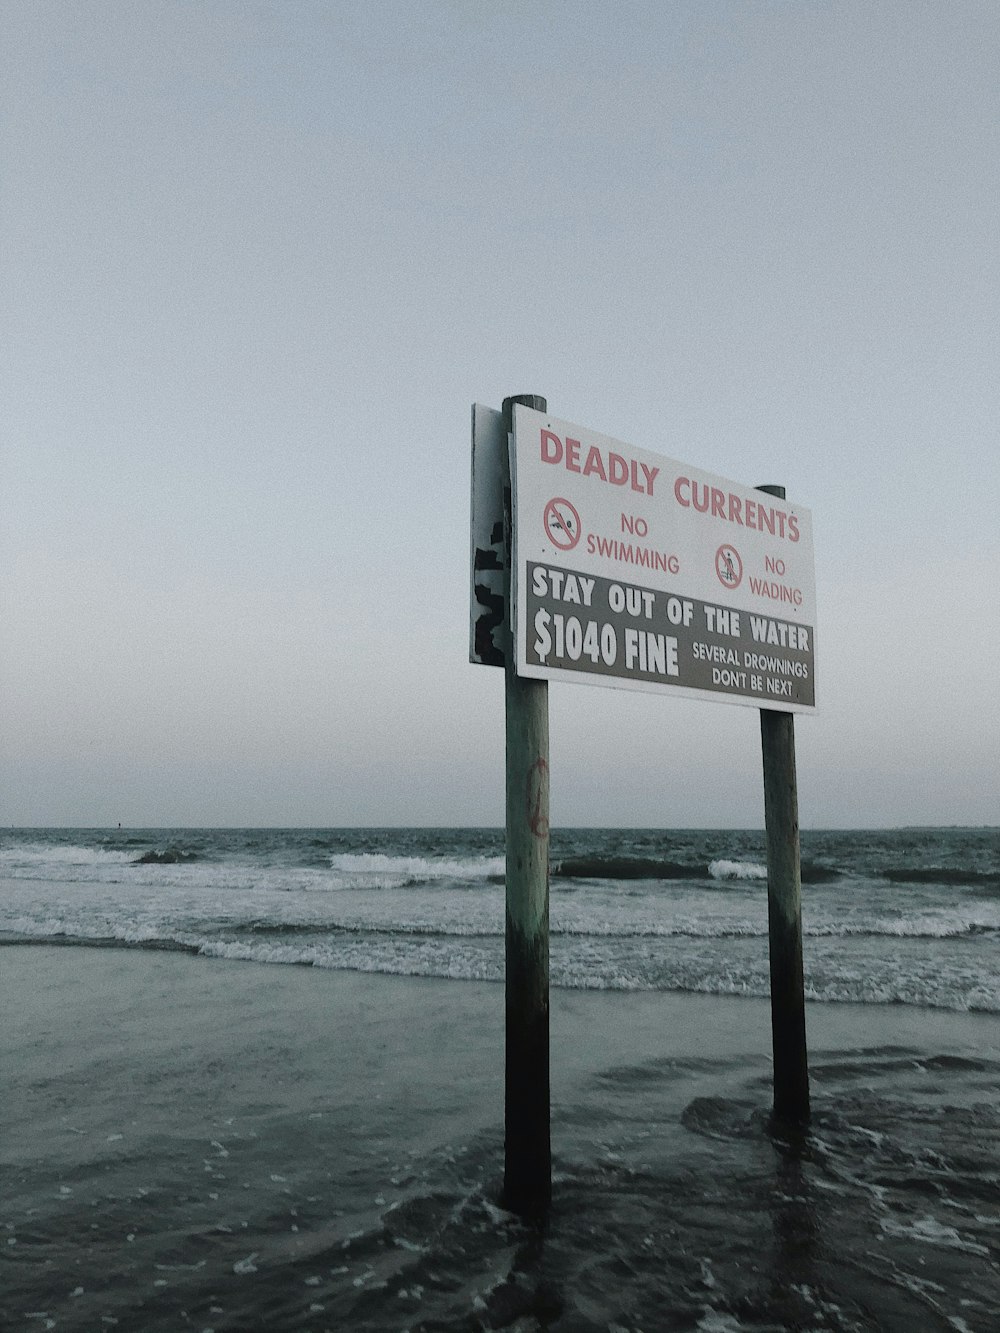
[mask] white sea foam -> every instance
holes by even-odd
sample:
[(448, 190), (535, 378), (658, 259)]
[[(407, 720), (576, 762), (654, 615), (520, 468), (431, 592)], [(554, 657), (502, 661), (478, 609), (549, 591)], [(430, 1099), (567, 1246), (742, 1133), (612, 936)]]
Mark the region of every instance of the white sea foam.
[(392, 888), (438, 881), (483, 881), (505, 874), (505, 857), (480, 857), (460, 859), (432, 858), (413, 856), (394, 856), (378, 853), (341, 853), (330, 855), (330, 868), (352, 886), (367, 888)]
[(42, 843), (20, 843), (0, 850), (0, 875), (16, 879), (63, 879), (71, 881), (105, 875), (110, 871), (117, 875), (135, 859), (135, 852), (71, 845), (50, 845)]
[(710, 877), (717, 880), (767, 880), (767, 867), (756, 862), (718, 859), (710, 862), (708, 869)]
[(989, 1256), (989, 1249), (961, 1235), (956, 1228), (941, 1223), (930, 1214), (907, 1222), (899, 1222), (892, 1218), (880, 1218), (880, 1226), (887, 1234), (914, 1239), (938, 1246), (983, 1256)]
[(746, 1326), (729, 1313), (721, 1312), (709, 1307), (696, 1326), (699, 1333), (740, 1333)]
[[(493, 853), (501, 840), (458, 833), (380, 835), (379, 851), (352, 850), (349, 836), (324, 839), (317, 864), (317, 840), (285, 834), (194, 832), (133, 838), (127, 851), (85, 846), (85, 833), (47, 844), (40, 836), (7, 837), (0, 875), (0, 933), (20, 940), (109, 941), (138, 948), (183, 948), (265, 964), (288, 964), (464, 978), (494, 978), (503, 974), (504, 857)], [(711, 879), (553, 881), (551, 902), (552, 978), (554, 986), (691, 991), (746, 995), (767, 994), (767, 870), (745, 852), (746, 839), (727, 843), (692, 834), (678, 851), (661, 840), (594, 838), (582, 832), (571, 845), (611, 866), (615, 856), (664, 856), (710, 867)], [(802, 898), (807, 994), (816, 1000), (927, 1005), (958, 1010), (1000, 1011), (1000, 986), (994, 965), (1000, 901), (991, 891), (922, 884), (900, 886), (865, 871), (807, 886)], [(141, 863), (140, 854), (153, 846), (198, 850), (201, 860)]]
[(105, 864), (126, 864), (135, 859), (134, 852), (82, 846), (39, 843), (19, 843), (0, 852), (0, 869), (4, 873), (11, 873), (12, 868), (42, 864), (68, 865)]
[(808, 922), (804, 925), (804, 934), (817, 937), (852, 936), (893, 936), (901, 938), (947, 939), (984, 932), (1000, 931), (1000, 905), (983, 905), (958, 909), (936, 909), (896, 916), (880, 915), (830, 918), (824, 921)]

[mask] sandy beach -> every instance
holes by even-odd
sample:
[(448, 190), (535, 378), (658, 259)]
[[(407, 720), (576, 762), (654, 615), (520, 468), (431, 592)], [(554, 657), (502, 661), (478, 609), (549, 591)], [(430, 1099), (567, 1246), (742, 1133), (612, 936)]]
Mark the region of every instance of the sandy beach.
[(769, 1132), (769, 1028), (766, 1002), (704, 996), (555, 991), (552, 996), (554, 1207), (547, 1227), (537, 1232), (497, 1209), (502, 1160), (502, 988), (496, 985), (221, 962), (165, 952), (23, 946), (1, 951), (5, 1025), (3, 1327), (13, 1329), (473, 1329), (989, 1328), (1000, 1299), (1000, 1120), (996, 1114), (1000, 1043), (995, 1018), (895, 1007), (812, 1005), (808, 1013), (815, 1117), (805, 1144), (786, 1144)]

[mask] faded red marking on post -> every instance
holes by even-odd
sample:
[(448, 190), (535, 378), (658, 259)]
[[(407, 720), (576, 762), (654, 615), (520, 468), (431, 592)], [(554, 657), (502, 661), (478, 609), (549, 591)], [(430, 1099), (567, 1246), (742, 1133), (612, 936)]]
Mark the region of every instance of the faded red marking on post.
[(548, 801), (548, 762), (543, 758), (538, 758), (529, 770), (526, 787), (527, 803), (527, 815), (529, 826), (536, 837), (540, 838), (547, 837), (549, 830), (549, 822), (547, 813)]

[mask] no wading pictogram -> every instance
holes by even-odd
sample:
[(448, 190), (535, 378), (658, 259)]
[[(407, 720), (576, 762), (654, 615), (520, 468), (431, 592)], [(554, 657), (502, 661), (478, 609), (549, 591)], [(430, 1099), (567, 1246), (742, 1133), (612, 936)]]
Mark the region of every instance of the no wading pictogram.
[(733, 589), (739, 587), (743, 576), (743, 565), (740, 555), (734, 547), (728, 544), (723, 544), (717, 550), (715, 560), (716, 575), (724, 586)]
[(544, 523), (545, 531), (551, 542), (560, 550), (569, 551), (576, 546), (580, 538), (582, 527), (579, 514), (574, 505), (564, 498), (557, 497), (550, 500), (544, 508)]

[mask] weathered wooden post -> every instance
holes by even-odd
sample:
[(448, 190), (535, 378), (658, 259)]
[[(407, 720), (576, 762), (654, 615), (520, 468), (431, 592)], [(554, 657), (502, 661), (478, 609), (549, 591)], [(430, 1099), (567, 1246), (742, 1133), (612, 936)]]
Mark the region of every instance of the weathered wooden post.
[[(513, 638), (511, 587), (515, 576), (511, 560), (512, 504), (509, 469), (504, 488), (506, 559), (504, 585), (507, 628), (505, 659), (506, 739), (506, 1015), (504, 1206), (529, 1217), (543, 1214), (551, 1201), (549, 1034), (549, 789), (548, 682), (518, 677)], [(542, 412), (548, 411), (545, 398), (523, 395), (504, 399), (502, 412), (506, 435), (513, 431), (513, 405), (521, 404)]]
[[(805, 1017), (801, 909), (801, 867), (793, 713), (760, 709), (763, 769), (768, 881), (769, 951), (775, 1117), (787, 1122), (805, 1122), (810, 1109)], [(784, 500), (784, 486), (766, 485), (756, 488)]]

